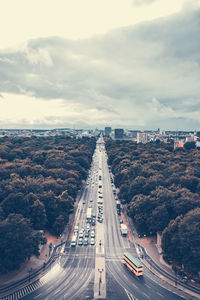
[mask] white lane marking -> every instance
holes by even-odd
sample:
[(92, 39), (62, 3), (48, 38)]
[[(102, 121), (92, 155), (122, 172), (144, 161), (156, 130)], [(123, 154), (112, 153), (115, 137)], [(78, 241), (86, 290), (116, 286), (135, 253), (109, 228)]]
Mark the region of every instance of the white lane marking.
[(36, 296), (33, 298), (37, 298), (41, 296), (43, 294), (41, 293)]
[(164, 295), (163, 295), (157, 291), (156, 292), (157, 294), (163, 298), (164, 298)]
[(124, 288), (125, 291), (127, 295), (130, 300), (137, 300), (137, 298), (132, 295), (128, 290)]
[(143, 284), (148, 287), (150, 289), (152, 289), (152, 287), (151, 287), (146, 283)]

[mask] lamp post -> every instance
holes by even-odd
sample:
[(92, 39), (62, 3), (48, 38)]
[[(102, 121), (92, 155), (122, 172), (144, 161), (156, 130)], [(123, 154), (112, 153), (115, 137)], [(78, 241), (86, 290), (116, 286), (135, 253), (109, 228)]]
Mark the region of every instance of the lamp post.
[(101, 275), (104, 269), (103, 268), (101, 269), (98, 268), (98, 272), (100, 273), (99, 282), (99, 295), (101, 295), (100, 289), (102, 280), (101, 277)]
[(32, 273), (32, 269), (31, 267), (28, 271), (29, 275), (29, 281), (30, 283), (31, 271)]

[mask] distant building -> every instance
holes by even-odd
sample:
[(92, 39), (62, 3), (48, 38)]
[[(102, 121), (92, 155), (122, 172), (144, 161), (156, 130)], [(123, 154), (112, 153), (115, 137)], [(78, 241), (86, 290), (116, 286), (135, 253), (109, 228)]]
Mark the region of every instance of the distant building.
[(122, 129), (115, 129), (114, 131), (114, 135), (115, 139), (123, 139), (124, 135), (124, 130)]
[(148, 142), (148, 133), (144, 132), (138, 132), (137, 135), (137, 143), (143, 143), (144, 144)]
[(191, 135), (187, 136), (185, 141), (188, 142), (196, 141), (197, 140), (197, 136), (193, 134), (189, 134)]
[(183, 142), (178, 140), (174, 140), (174, 150), (178, 148), (184, 148), (184, 143)]
[(110, 127), (105, 127), (105, 131), (104, 129), (105, 133), (106, 138), (107, 137), (110, 137), (111, 131), (112, 133), (112, 128)]

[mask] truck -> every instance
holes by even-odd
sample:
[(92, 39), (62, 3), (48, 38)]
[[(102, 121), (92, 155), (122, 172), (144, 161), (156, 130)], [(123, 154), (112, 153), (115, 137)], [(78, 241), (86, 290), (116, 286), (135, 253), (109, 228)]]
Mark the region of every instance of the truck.
[(92, 218), (92, 208), (88, 207), (90, 208), (87, 208), (87, 212), (86, 219), (87, 222), (91, 222)]
[(127, 229), (127, 225), (122, 223), (121, 225), (120, 223), (120, 228), (122, 236), (127, 236), (128, 230)]
[(71, 247), (75, 247), (77, 243), (77, 235), (73, 235), (71, 242)]
[(118, 215), (121, 215), (121, 205), (119, 200), (116, 201), (116, 206)]

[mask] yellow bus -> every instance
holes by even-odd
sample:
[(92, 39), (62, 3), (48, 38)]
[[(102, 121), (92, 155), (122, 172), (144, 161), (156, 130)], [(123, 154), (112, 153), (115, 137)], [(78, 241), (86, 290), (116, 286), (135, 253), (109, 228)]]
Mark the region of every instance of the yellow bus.
[(130, 253), (126, 252), (127, 253), (124, 253), (123, 257), (123, 261), (124, 265), (125, 265), (137, 276), (142, 276), (143, 274), (143, 267), (141, 263), (138, 259), (133, 257)]

